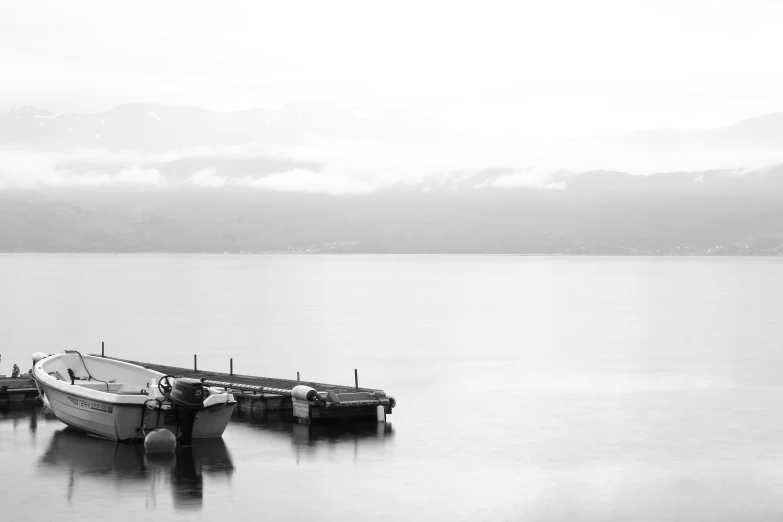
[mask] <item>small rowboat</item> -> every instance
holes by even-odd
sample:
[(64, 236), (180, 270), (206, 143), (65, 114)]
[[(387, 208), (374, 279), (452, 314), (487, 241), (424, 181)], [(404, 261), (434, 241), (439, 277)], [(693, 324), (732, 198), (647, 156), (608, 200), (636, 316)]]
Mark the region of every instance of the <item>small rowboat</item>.
[[(197, 383), (182, 382), (189, 389), (194, 387), (196, 396), (184, 404), (171, 396), (172, 388), (178, 388), (176, 378), (137, 365), (90, 355), (83, 355), (74, 350), (52, 355), (34, 354), (33, 376), (45, 402), (62, 422), (74, 428), (103, 438), (125, 442), (143, 441), (148, 431), (163, 428), (167, 418), (186, 419), (184, 423), (187, 433), (183, 432), (184, 440), (221, 437), (228, 423), (236, 403), (232, 394), (220, 389), (201, 386)], [(178, 414), (180, 409), (187, 410), (187, 415)]]

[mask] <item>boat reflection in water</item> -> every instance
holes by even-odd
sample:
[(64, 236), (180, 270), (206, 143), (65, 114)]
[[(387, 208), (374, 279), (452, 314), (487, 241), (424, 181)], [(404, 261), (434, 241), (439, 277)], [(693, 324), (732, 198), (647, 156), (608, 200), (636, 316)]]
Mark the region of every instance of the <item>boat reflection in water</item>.
[[(235, 470), (225, 443), (221, 437), (216, 439), (193, 439), (192, 445), (178, 448), (176, 456), (176, 464), (171, 474), (171, 481), (174, 494), (174, 506), (180, 508), (200, 508), (203, 501), (203, 475), (208, 475), (212, 478), (224, 477), (229, 480)], [(148, 456), (146, 461), (156, 460), (160, 456)]]
[(39, 460), (39, 466), (46, 469), (67, 473), (69, 477), (67, 497), (71, 501), (80, 480), (98, 479), (105, 483), (106, 479), (114, 479), (117, 486), (124, 489), (138, 491), (139, 487), (147, 492), (147, 507), (154, 507), (160, 489), (170, 484), (175, 507), (182, 509), (201, 509), (203, 501), (204, 476), (231, 478), (234, 468), (229, 452), (223, 439), (211, 439), (195, 440), (192, 446), (177, 449), (176, 454), (147, 455), (142, 444), (123, 444), (96, 438), (70, 428), (64, 428), (54, 433), (47, 451)]

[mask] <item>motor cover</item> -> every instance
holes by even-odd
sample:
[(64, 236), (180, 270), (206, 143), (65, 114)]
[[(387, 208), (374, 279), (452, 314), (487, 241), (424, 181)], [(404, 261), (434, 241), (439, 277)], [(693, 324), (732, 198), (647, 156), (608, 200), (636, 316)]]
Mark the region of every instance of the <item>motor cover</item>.
[(183, 378), (175, 378), (172, 386), (172, 390), (170, 395), (173, 402), (182, 408), (195, 409), (199, 409), (203, 408), (203, 404), (205, 397), (205, 389), (203, 384), (199, 379)]

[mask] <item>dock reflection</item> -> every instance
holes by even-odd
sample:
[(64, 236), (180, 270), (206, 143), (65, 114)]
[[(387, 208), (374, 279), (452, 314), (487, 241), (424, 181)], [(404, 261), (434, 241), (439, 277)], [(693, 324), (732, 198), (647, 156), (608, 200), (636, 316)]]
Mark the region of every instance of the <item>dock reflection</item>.
[(46, 412), (42, 405), (31, 402), (16, 402), (10, 403), (0, 404), (0, 421), (5, 421), (10, 420), (14, 429), (16, 429), (20, 426), (20, 422), (26, 419), (29, 431), (34, 438), (37, 431), (39, 419), (51, 420), (56, 418), (52, 412)]
[(127, 487), (134, 484), (148, 487), (148, 504), (155, 504), (161, 484), (170, 483), (174, 506), (183, 509), (201, 509), (203, 502), (205, 475), (230, 478), (235, 469), (225, 442), (221, 439), (198, 440), (190, 447), (178, 448), (176, 454), (158, 455), (147, 455), (142, 444), (125, 444), (99, 439), (69, 428), (64, 428), (53, 433), (49, 447), (39, 461), (39, 467), (66, 473), (69, 478), (66, 496), (71, 499), (75, 485), (79, 479), (114, 479), (118, 486)]
[(261, 412), (243, 411), (236, 409), (230, 422), (244, 425), (278, 437), (290, 439), (294, 449), (294, 455), (298, 463), (302, 455), (314, 455), (323, 448), (331, 448), (338, 444), (353, 444), (355, 457), (359, 446), (373, 446), (390, 442), (395, 434), (391, 422), (379, 423), (375, 419), (361, 420), (353, 419), (335, 420), (309, 425), (299, 424), (293, 417), (292, 412)]

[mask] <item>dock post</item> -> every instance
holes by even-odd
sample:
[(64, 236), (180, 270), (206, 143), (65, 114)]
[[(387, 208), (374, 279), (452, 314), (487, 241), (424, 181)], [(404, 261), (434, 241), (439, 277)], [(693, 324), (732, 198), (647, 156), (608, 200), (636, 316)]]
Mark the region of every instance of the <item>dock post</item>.
[(233, 358), (230, 358), (230, 375), (233, 375)]
[(101, 357), (103, 358), (105, 357), (104, 352), (104, 342), (102, 342), (102, 344)]
[(198, 355), (194, 354), (194, 371), (197, 371), (197, 356)]
[(358, 390), (358, 370), (356, 369), (354, 370), (355, 374), (355, 388), (357, 392)]
[(300, 381), (300, 373), (301, 372), (297, 371), (297, 383), (301, 382)]

